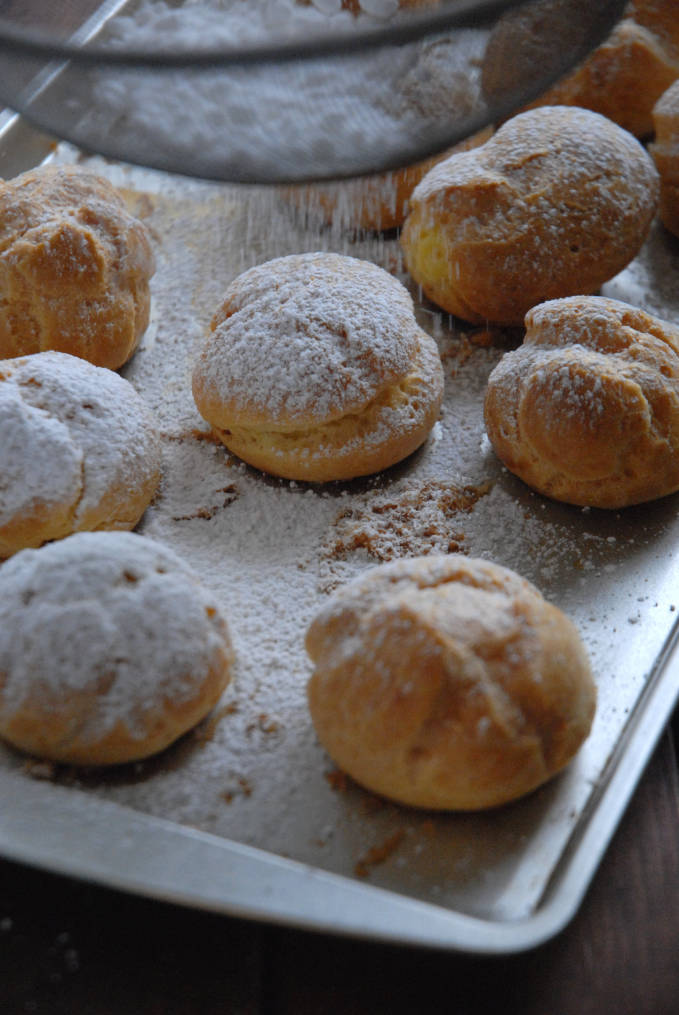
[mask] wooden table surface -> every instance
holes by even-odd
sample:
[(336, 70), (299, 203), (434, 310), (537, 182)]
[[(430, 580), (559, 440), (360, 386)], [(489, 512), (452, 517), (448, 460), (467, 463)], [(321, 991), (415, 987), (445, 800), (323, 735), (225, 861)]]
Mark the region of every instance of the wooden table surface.
[(576, 918), (562, 934), (538, 949), (512, 957), (490, 958), (386, 946), (256, 924), (137, 898), (0, 860), (0, 1012), (5, 1015), (33, 1012), (57, 1015), (294, 1015), (354, 1013), (358, 1015), (519, 1012), (526, 1015), (675, 1015), (679, 1011), (679, 782), (675, 742), (679, 742), (679, 710), (660, 743)]

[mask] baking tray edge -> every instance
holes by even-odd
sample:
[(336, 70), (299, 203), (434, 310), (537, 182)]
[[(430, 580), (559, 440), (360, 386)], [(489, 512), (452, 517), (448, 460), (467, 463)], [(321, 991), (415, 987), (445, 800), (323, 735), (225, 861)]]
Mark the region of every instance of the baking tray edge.
[[(604, 772), (538, 906), (528, 917), (507, 921), (485, 920), (424, 902), (137, 811), (113, 802), (94, 798), (84, 792), (0, 771), (0, 855), (10, 860), (150, 898), (239, 917), (305, 929), (391, 943), (490, 955), (510, 954), (533, 949), (561, 932), (575, 915), (679, 697), (679, 620), (671, 631)], [(0, 168), (7, 179), (49, 158), (57, 142), (10, 111), (0, 112)]]
[(93, 798), (79, 790), (33, 781), (9, 772), (0, 772), (0, 852), (5, 858), (162, 901), (304, 929), (393, 943), (490, 955), (517, 953), (536, 947), (560, 932), (575, 915), (679, 696), (679, 627), (675, 625), (573, 839), (562, 855), (544, 897), (531, 916), (507, 922), (483, 920), (420, 901), (139, 812), (112, 802)]

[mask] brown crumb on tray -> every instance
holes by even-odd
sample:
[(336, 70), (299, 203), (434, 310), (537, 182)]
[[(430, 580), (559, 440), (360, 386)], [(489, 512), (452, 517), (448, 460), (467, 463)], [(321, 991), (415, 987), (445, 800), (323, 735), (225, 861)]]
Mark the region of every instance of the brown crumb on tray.
[(207, 431), (195, 428), (190, 431), (190, 435), (194, 440), (209, 442), (222, 447), (222, 442), (215, 432), (211, 429)]
[(336, 519), (331, 533), (322, 551), (322, 556), (328, 560), (345, 558), (351, 551), (363, 550), (378, 561), (389, 561), (397, 558), (438, 553), (463, 552), (464, 532), (451, 524), (458, 515), (471, 511), (478, 500), (490, 491), (491, 485), (471, 486), (431, 479), (418, 483), (411, 483), (381, 495), (370, 494), (342, 511)]
[(54, 781), (56, 777), (57, 767), (55, 763), (50, 761), (30, 758), (26, 760), (23, 764), (22, 768), (25, 773), (32, 778), (40, 780)]
[(198, 428), (192, 428), (188, 430), (171, 431), (167, 430), (161, 431), (161, 437), (166, 440), (177, 443), (181, 443), (187, 441), (193, 441), (213, 443), (218, 446), (222, 446), (222, 443), (213, 430), (205, 430)]
[(382, 811), (387, 805), (387, 801), (383, 798), (373, 794), (367, 794), (363, 802), (363, 812), (367, 815), (371, 815)]
[(234, 714), (238, 711), (237, 703), (231, 702), (221, 707), (216, 709), (198, 726), (193, 731), (193, 737), (203, 745), (213, 739), (218, 725), (224, 717)]
[(368, 877), (372, 868), (385, 862), (393, 854), (400, 844), (405, 834), (404, 829), (398, 829), (385, 839), (382, 843), (370, 848), (357, 862), (354, 869), (356, 876), (364, 878)]
[(220, 794), (220, 798), (227, 804), (231, 804), (235, 798), (240, 796), (248, 798), (252, 795), (253, 789), (252, 785), (246, 777), (238, 775), (235, 779), (235, 785), (229, 787)]
[(503, 349), (511, 348), (521, 343), (522, 335), (518, 329), (504, 328), (487, 326), (475, 330), (460, 332), (444, 346), (441, 352), (441, 358), (443, 362), (450, 365), (450, 375), (454, 377), (459, 369), (466, 363), (478, 348), (486, 349), (493, 348)]
[(325, 777), (332, 790), (339, 792), (346, 792), (349, 785), (349, 777), (342, 771), (338, 769), (334, 769), (325, 773)]
[(273, 718), (266, 713), (260, 713), (257, 717), (255, 721), (249, 723), (246, 728), (246, 733), (249, 734), (257, 730), (267, 734), (272, 734), (278, 732), (281, 728), (281, 724), (277, 719)]
[(172, 520), (176, 522), (181, 521), (186, 521), (198, 519), (209, 520), (236, 500), (238, 496), (238, 489), (234, 483), (215, 491), (216, 494), (225, 494), (223, 501), (220, 496), (220, 502), (211, 507), (204, 507), (196, 508), (193, 512), (186, 514), (172, 516)]

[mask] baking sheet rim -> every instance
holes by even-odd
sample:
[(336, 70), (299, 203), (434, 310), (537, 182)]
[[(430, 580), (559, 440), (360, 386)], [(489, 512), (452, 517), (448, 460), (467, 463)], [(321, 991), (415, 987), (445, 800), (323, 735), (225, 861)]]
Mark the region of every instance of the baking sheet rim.
[(114, 802), (98, 799), (80, 790), (34, 781), (10, 772), (0, 772), (0, 808), (4, 817), (0, 833), (0, 855), (12, 860), (157, 900), (296, 928), (390, 943), (490, 955), (505, 955), (533, 949), (561, 932), (575, 915), (679, 696), (679, 621), (673, 627), (654, 670), (615, 748), (604, 776), (561, 857), (544, 897), (530, 916), (515, 920), (487, 920), (421, 901), (163, 819), (146, 815)]
[[(358, 881), (160, 818), (143, 814), (121, 804), (98, 799), (76, 789), (54, 786), (0, 770), (0, 855), (10, 860), (159, 900), (297, 928), (394, 943), (483, 954), (511, 954), (537, 947), (563, 930), (576, 913), (679, 696), (679, 620), (671, 630), (613, 752), (604, 773), (561, 856), (547, 889), (532, 914), (517, 920), (486, 920)], [(27, 124), (19, 115), (5, 111), (0, 118), (0, 164), (11, 177), (45, 159), (54, 149), (56, 140)], [(110, 850), (115, 837), (110, 835), (110, 817), (129, 845), (102, 858), (102, 829), (106, 831), (106, 847)], [(72, 836), (60, 826), (80, 814), (80, 808), (87, 808), (87, 823), (75, 825)], [(258, 881), (249, 896), (233, 879), (236, 869), (251, 888), (253, 875)], [(230, 886), (216, 885), (212, 877), (224, 877), (229, 860), (232, 867)], [(138, 850), (131, 863), (129, 843)], [(188, 858), (196, 862), (189, 873)], [(159, 871), (160, 852), (165, 863)]]

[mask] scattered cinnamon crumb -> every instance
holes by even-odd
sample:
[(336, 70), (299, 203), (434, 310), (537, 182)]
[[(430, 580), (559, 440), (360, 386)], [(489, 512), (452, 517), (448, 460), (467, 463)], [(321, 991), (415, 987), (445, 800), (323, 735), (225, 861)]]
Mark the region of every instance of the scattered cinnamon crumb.
[(238, 711), (238, 707), (236, 703), (231, 702), (213, 711), (210, 716), (194, 729), (193, 735), (202, 745), (212, 740), (219, 722), (226, 716), (234, 714)]
[(371, 794), (369, 794), (364, 798), (363, 805), (363, 809), (364, 813), (369, 815), (377, 813), (382, 810), (383, 810), (386, 805), (386, 801), (382, 798)]
[(270, 734), (279, 731), (280, 727), (279, 721), (271, 717), (266, 713), (260, 713), (255, 721), (248, 724), (246, 728), (246, 733), (250, 734), (257, 729), (266, 734)]
[(230, 788), (225, 790), (220, 794), (220, 798), (227, 804), (232, 803), (236, 796), (250, 797), (253, 791), (251, 783), (243, 776), (236, 777), (237, 788)]
[(222, 510), (226, 508), (238, 498), (238, 489), (235, 484), (231, 484), (219, 489), (215, 493), (222, 494), (226, 494), (224, 500), (210, 508), (206, 507), (197, 508), (193, 513), (183, 515), (172, 516), (172, 521), (185, 521), (197, 519), (209, 520)]
[(464, 532), (451, 528), (451, 521), (458, 515), (470, 512), (479, 499), (489, 493), (491, 484), (461, 486), (451, 482), (428, 480), (416, 485), (411, 484), (378, 497), (373, 493), (340, 513), (334, 523), (335, 540), (326, 542), (323, 552), (326, 559), (341, 559), (350, 552), (362, 549), (381, 562), (399, 558), (437, 552), (463, 552)]
[(368, 877), (372, 867), (384, 863), (394, 852), (398, 847), (405, 834), (404, 829), (397, 829), (394, 833), (387, 838), (384, 842), (370, 848), (363, 857), (358, 860), (354, 868), (355, 874), (359, 877)]
[(160, 434), (163, 439), (171, 442), (180, 443), (193, 440), (209, 442), (220, 445), (222, 444), (212, 430), (206, 431), (195, 428), (188, 430), (181, 430), (175, 431), (165, 430), (161, 430)]
[(212, 430), (205, 431), (195, 428), (190, 431), (190, 436), (194, 439), (200, 441), (205, 441), (213, 443), (220, 446), (222, 443), (216, 433)]
[(40, 780), (54, 781), (56, 776), (57, 768), (56, 764), (50, 761), (38, 759), (27, 759), (23, 765), (23, 771), (32, 778)]
[(197, 428), (192, 428), (189, 430), (171, 431), (161, 430), (161, 437), (169, 441), (180, 443), (190, 440), (202, 441), (212, 443), (222, 447), (222, 443), (216, 434), (211, 430), (204, 430)]
[(178, 516), (172, 516), (172, 521), (185, 521), (199, 519), (203, 519), (208, 520), (212, 518), (219, 508), (208, 509), (206, 508), (200, 508), (190, 514)]
[(325, 777), (332, 789), (339, 792), (346, 792), (348, 788), (349, 782), (348, 776), (342, 771), (338, 769), (334, 769), (325, 773)]

